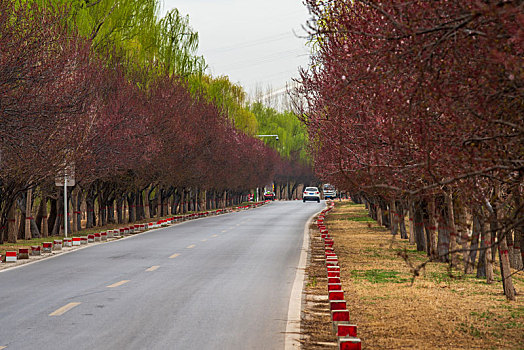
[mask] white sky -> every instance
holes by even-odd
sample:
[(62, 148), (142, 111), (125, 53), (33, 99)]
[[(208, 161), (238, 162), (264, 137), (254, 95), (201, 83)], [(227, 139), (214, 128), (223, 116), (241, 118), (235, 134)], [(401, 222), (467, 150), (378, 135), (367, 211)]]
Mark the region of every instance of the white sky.
[(303, 37), (305, 33), (301, 26), (309, 19), (307, 8), (302, 4), (302, 0), (164, 0), (162, 14), (175, 7), (184, 15), (189, 15), (191, 25), (199, 34), (199, 54), (203, 55), (209, 67), (208, 72), (214, 76), (227, 75), (232, 82), (240, 84), (249, 93), (253, 93), (257, 87), (266, 90), (269, 85), (274, 91), (281, 89), (294, 77), (298, 77), (298, 66), (306, 67), (308, 63), (308, 48)]

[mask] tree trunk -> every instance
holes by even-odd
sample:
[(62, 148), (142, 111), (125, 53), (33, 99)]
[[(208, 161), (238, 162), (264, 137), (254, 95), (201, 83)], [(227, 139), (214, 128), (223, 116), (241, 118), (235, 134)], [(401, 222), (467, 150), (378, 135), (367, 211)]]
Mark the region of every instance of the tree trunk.
[(116, 208), (117, 222), (118, 224), (122, 224), (124, 223), (123, 210), (123, 205), (125, 198), (123, 195), (121, 195), (117, 198), (116, 203)]
[(446, 224), (449, 222), (446, 205), (442, 206), (445, 202), (442, 197), (439, 197), (438, 205), (436, 206), (438, 215), (438, 241), (437, 245), (438, 249), (438, 253), (440, 257), (440, 261), (445, 262), (449, 262), (450, 232), (449, 228)]
[(16, 201), (14, 202), (13, 202), (8, 212), (8, 243), (16, 243), (17, 241), (17, 237), (16, 216)]
[(71, 201), (72, 199), (72, 208), (73, 212), (72, 219), (73, 222), (72, 227), (72, 233), (76, 233), (78, 230), (78, 219), (79, 221), (77, 210), (78, 205), (77, 204), (79, 200), (79, 196), (78, 194), (79, 190), (78, 186), (72, 191), (71, 195), (72, 195)]
[(408, 239), (408, 237), (405, 224), (405, 214), (404, 203), (400, 202), (397, 202), (397, 209), (399, 225), (400, 233), (402, 239)]
[(435, 211), (436, 211), (435, 197), (431, 197), (429, 201), (426, 206), (426, 214), (427, 214), (425, 222), (427, 250), (428, 256), (435, 259), (438, 255), (437, 242), (436, 228), (436, 215)]
[(377, 218), (377, 222), (379, 226), (383, 226), (383, 220), (382, 209), (379, 203), (378, 205), (377, 203), (376, 208)]
[(31, 229), (31, 221), (33, 220), (32, 213), (32, 189), (28, 189), (27, 191), (26, 200), (26, 205), (25, 226), (25, 240), (28, 240), (32, 238)]
[(48, 219), (47, 201), (47, 197), (44, 195), (42, 195), (42, 224), (41, 222), (42, 237), (46, 238), (47, 237), (49, 236)]
[(146, 194), (143, 199), (144, 205), (144, 210), (145, 218), (147, 218), (147, 219), (151, 217), (150, 209), (149, 204), (149, 190), (146, 189)]
[(426, 247), (426, 244), (424, 230), (423, 216), (423, 212), (420, 201), (414, 202), (414, 230), (415, 242), (417, 247), (417, 251), (424, 251)]
[(474, 213), (473, 216), (472, 232), (471, 249), (469, 253), (468, 259), (465, 270), (466, 274), (470, 274), (474, 272), (476, 258), (477, 254), (477, 250), (479, 246), (480, 228), (480, 220), (478, 214)]
[(450, 248), (451, 252), (450, 260), (452, 266), (458, 266), (459, 260), (458, 250), (457, 235), (457, 231), (455, 226), (453, 202), (453, 198), (451, 193), (445, 193), (445, 199), (447, 214), (447, 220), (448, 218), (447, 226), (450, 231)]
[(411, 198), (409, 199), (408, 200), (408, 206), (409, 226), (409, 243), (411, 244), (415, 244), (416, 239), (415, 238), (414, 217), (414, 204)]
[(86, 228), (90, 228), (94, 227), (96, 218), (95, 217), (95, 202), (93, 185), (91, 185), (86, 195)]
[(136, 221), (136, 212), (134, 202), (135, 204), (135, 194), (132, 192), (127, 194), (127, 205), (129, 209), (128, 211), (129, 213), (129, 223), (132, 223)]
[(36, 219), (36, 224), (35, 222), (36, 228), (39, 229), (40, 234), (41, 232), (41, 237), (47, 237), (47, 231), (48, 233), (47, 226), (47, 199), (44, 194), (42, 194)]
[(397, 211), (395, 200), (392, 200), (390, 204), (390, 220), (391, 224), (390, 227), (390, 231), (393, 236), (396, 236), (398, 233), (398, 217), (399, 215)]
[(485, 232), (485, 236), (484, 243), (485, 247), (486, 245), (485, 256), (486, 282), (489, 284), (493, 283), (494, 279), (493, 264), (492, 248), (490, 247), (492, 243), (492, 237), (491, 226), (490, 229), (486, 229)]
[[(495, 206), (496, 205), (491, 205), (491, 222), (492, 234), (497, 237), (500, 268), (500, 271), (503, 284), (504, 294), (508, 300), (515, 300), (515, 290), (512, 281), (511, 274), (511, 270), (509, 261), (508, 244), (507, 246), (506, 236), (502, 230), (498, 226), (498, 222), (500, 222), (500, 209)], [(488, 203), (488, 210), (490, 207), (490, 203)]]

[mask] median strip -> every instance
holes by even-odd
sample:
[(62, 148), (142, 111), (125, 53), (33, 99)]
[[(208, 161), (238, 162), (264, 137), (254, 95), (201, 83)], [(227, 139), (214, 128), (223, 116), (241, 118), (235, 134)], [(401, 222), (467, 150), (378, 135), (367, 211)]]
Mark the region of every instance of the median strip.
[(115, 283), (111, 285), (107, 286), (107, 288), (115, 288), (120, 286), (129, 282), (131, 280), (122, 280), (122, 281)]
[[(77, 306), (81, 304), (80, 302), (72, 302), (60, 308), (49, 314), (49, 316), (60, 316)], [(1, 346), (0, 349), (2, 349)]]

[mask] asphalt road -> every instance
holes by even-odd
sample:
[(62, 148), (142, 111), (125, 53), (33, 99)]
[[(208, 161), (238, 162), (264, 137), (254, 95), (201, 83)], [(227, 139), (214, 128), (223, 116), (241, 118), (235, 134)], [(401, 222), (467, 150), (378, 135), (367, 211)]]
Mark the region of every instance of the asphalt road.
[(302, 246), (304, 224), (310, 216), (324, 208), (325, 203), (291, 201), (273, 203), (256, 209), (196, 220), (116, 241), (87, 248), (0, 273), (0, 349), (143, 349), (283, 349), (290, 294)]

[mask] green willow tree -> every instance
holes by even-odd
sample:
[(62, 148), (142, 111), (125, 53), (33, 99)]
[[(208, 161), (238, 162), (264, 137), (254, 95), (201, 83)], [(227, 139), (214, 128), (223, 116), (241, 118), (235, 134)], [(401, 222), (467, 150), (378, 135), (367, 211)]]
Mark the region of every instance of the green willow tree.
[(276, 134), (280, 137), (278, 141), (274, 138), (264, 138), (265, 143), (275, 149), (285, 158), (302, 162), (307, 164), (309, 161), (307, 150), (307, 142), (308, 138), (306, 129), (296, 116), (295, 114), (289, 111), (280, 112), (270, 107), (264, 106), (261, 102), (256, 102), (249, 107), (250, 111), (255, 115), (258, 123), (258, 134)]

